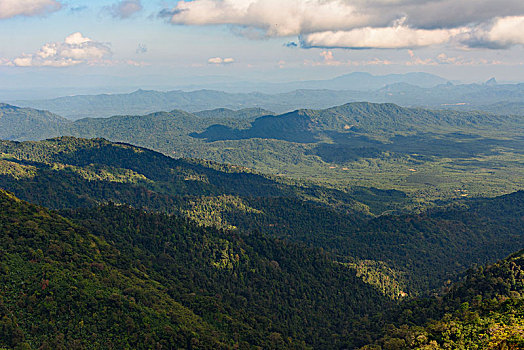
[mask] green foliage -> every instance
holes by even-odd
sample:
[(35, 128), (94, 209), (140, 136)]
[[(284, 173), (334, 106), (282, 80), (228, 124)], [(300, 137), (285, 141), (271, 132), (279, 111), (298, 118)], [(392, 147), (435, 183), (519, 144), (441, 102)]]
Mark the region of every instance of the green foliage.
[(406, 290), (406, 273), (392, 269), (385, 262), (370, 260), (360, 260), (356, 262), (346, 264), (348, 267), (356, 271), (358, 277), (361, 277), (363, 281), (373, 286), (383, 294), (392, 299), (399, 299), (408, 297), (408, 294), (403, 290)]
[(349, 337), (351, 325), (357, 317), (371, 314), (385, 302), (384, 298), (349, 270), (333, 262), (325, 252), (287, 242), (270, 239), (259, 234), (238, 235), (231, 232), (197, 226), (184, 219), (158, 214), (149, 214), (126, 207), (109, 206), (65, 211), (66, 219), (41, 207), (28, 204), (2, 191), (0, 195), (1, 268), (0, 315), (0, 345), (11, 347), (50, 348), (230, 348), (236, 346), (247, 348), (258, 346), (269, 349), (277, 342), (284, 348), (305, 348), (309, 346), (325, 348), (355, 347), (355, 337)]
[(0, 191), (0, 230), (2, 237), (0, 245), (1, 266), (0, 277), (2, 288), (0, 292), (0, 345), (18, 349), (39, 348), (47, 349), (84, 348), (132, 348), (185, 347), (189, 344), (198, 344), (202, 348), (225, 348), (227, 343), (226, 337), (185, 307), (168, 296), (165, 289), (154, 280), (146, 278), (142, 271), (124, 268), (114, 262), (128, 259), (102, 237), (93, 236), (84, 229), (59, 216), (44, 209), (21, 201), (4, 191)]
[[(249, 167), (265, 173), (276, 174), (290, 178), (327, 183), (341, 189), (359, 186), (401, 190), (410, 194), (422, 205), (437, 199), (457, 198), (464, 194), (472, 196), (494, 196), (514, 191), (522, 187), (522, 177), (515, 176), (522, 168), (522, 144), (523, 117), (475, 112), (437, 111), (401, 107), (391, 104), (352, 103), (323, 110), (301, 110), (277, 116), (268, 115), (267, 111), (255, 108), (239, 110), (218, 109), (194, 113), (180, 111), (158, 112), (140, 116), (117, 116), (109, 118), (83, 119), (75, 122), (61, 121), (56, 128), (45, 112), (27, 109), (18, 109), (4, 130), (4, 137), (19, 140), (40, 139), (52, 136), (101, 137), (114, 141), (131, 143), (156, 150), (177, 158), (190, 157)], [(24, 120), (38, 114), (50, 127), (38, 123), (17, 123), (15, 119)]]
[[(375, 342), (377, 349), (391, 349), (394, 343), (404, 345), (400, 348), (412, 349), (521, 349), (524, 345), (524, 300), (522, 296), (524, 291), (524, 250), (490, 266), (469, 271), (462, 281), (450, 287), (441, 298), (414, 300), (399, 307), (386, 317), (383, 337)], [(361, 349), (369, 349), (369, 346)]]
[(0, 186), (11, 191), (21, 198), (55, 209), (83, 207), (91, 207), (110, 202), (129, 205), (146, 210), (180, 215), (192, 219), (205, 226), (217, 226), (246, 232), (260, 231), (281, 239), (296, 241), (322, 248), (334, 255), (333, 260), (345, 263), (371, 262), (361, 268), (362, 277), (390, 297), (397, 297), (401, 292), (413, 295), (428, 292), (472, 265), (492, 262), (512, 252), (515, 246), (523, 245), (521, 213), (523, 192), (494, 199), (461, 199), (462, 204), (413, 214), (370, 216), (369, 211), (382, 212), (399, 208), (408, 198), (399, 191), (358, 187), (346, 192), (307, 183), (295, 182), (259, 175), (242, 168), (187, 160), (176, 160), (148, 150), (98, 139), (92, 140), (61, 138), (37, 143), (29, 142), (22, 143), (2, 142), (0, 152), (6, 157), (0, 164)]
[(68, 124), (68, 120), (59, 116), (46, 111), (41, 111), (28, 108), (22, 108), (0, 103), (0, 139), (11, 139), (15, 140), (30, 139), (36, 137), (42, 139), (55, 136), (60, 133), (63, 127)]

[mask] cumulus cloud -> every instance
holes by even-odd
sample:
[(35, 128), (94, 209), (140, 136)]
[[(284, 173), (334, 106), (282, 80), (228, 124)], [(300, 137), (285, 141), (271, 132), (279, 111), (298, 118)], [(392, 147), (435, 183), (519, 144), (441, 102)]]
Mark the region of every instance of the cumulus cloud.
[(6, 19), (11, 18), (17, 16), (31, 16), (44, 15), (53, 12), (58, 11), (62, 7), (61, 3), (55, 0), (0, 0), (0, 19)]
[(504, 49), (516, 45), (524, 45), (524, 16), (508, 16), (510, 17), (498, 18), (486, 25), (479, 26), (478, 29), (465, 34), (462, 38), (462, 42), (469, 47), (481, 47), (493, 49)]
[(65, 38), (64, 42), (59, 42), (47, 43), (34, 54), (25, 54), (11, 61), (12, 65), (20, 67), (32, 67), (36, 66), (59, 67), (68, 67), (84, 63), (91, 64), (95, 64), (103, 61), (112, 54), (111, 50), (108, 44), (94, 41), (90, 38), (84, 37), (81, 33), (77, 32), (72, 34)]
[(446, 29), (432, 30), (414, 29), (403, 26), (398, 27), (378, 28), (373, 28), (369, 27), (356, 29), (349, 31), (339, 31), (335, 32), (331, 31), (315, 33), (302, 36), (301, 41), (303, 47), (309, 48), (313, 47), (330, 48), (346, 48), (361, 49), (372, 48), (389, 49), (414, 48), (442, 44), (447, 42), (455, 35), (463, 32), (463, 29)]
[(235, 33), (250, 38), (299, 36), (304, 47), (343, 48), (379, 48), (392, 49), (424, 47), (449, 43), (472, 47), (505, 48), (515, 45), (524, 45), (524, 1), (518, 0), (318, 0), (181, 0), (174, 8), (162, 10), (159, 16), (169, 18), (172, 24), (185, 25), (230, 25)]
[(143, 9), (143, 7), (140, 0), (123, 0), (119, 2), (105, 8), (114, 18), (125, 19), (129, 18)]
[(208, 61), (209, 64), (221, 65), (226, 64), (231, 64), (235, 62), (236, 61), (232, 58), (228, 58), (214, 57), (213, 58), (209, 58)]
[(228, 24), (251, 28), (255, 28), (265, 31), (268, 36), (287, 36), (313, 32), (363, 26), (371, 21), (386, 24), (390, 20), (384, 20), (352, 5), (348, 2), (331, 0), (235, 0), (197, 0), (193, 1), (179, 1), (173, 10), (163, 12), (172, 14), (170, 21), (175, 24), (198, 25)]

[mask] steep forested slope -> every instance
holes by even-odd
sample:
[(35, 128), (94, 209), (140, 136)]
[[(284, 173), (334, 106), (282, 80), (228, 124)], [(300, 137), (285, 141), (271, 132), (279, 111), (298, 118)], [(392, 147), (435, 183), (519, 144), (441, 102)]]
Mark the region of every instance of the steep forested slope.
[(385, 335), (373, 344), (361, 349), (469, 349), (524, 349), (524, 251), (520, 251), (501, 261), (487, 267), (470, 270), (464, 277), (462, 281), (451, 286), (443, 296), (438, 298), (414, 300), (385, 313), (380, 321), (384, 327)]
[(0, 346), (25, 349), (38, 348), (50, 349), (81, 348), (114, 348), (185, 347), (192, 343), (208, 347), (226, 348), (226, 337), (167, 294), (166, 288), (146, 276), (145, 271), (131, 267), (132, 256), (122, 257), (120, 252), (101, 237), (96, 237), (84, 229), (59, 216), (44, 209), (19, 200), (10, 194), (0, 190), (0, 271), (0, 278), (2, 285), (0, 292)]
[(244, 236), (225, 231), (199, 227), (183, 219), (159, 214), (149, 214), (126, 207), (109, 206), (64, 212), (70, 220), (20, 200), (0, 190), (0, 220), (1, 248), (0, 278), (2, 282), (0, 293), (0, 346), (38, 348), (183, 348), (206, 349), (262, 346), (266, 348), (303, 348), (310, 346), (325, 348), (352, 347), (360, 342), (351, 326), (359, 317), (372, 314), (384, 304), (384, 298), (358, 278), (353, 271), (333, 262), (324, 252), (298, 245), (270, 239), (258, 234)]

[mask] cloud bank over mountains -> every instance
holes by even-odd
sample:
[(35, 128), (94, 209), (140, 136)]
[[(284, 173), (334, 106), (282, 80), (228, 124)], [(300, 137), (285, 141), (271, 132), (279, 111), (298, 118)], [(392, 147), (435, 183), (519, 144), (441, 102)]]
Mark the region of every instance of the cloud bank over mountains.
[(392, 49), (425, 47), (445, 44), (465, 48), (479, 47), (493, 49), (504, 49), (516, 45), (524, 45), (524, 1), (516, 0), (336, 0), (193, 0), (180, 2), (172, 9), (162, 11), (169, 15), (171, 23), (182, 25), (231, 25), (237, 33), (250, 33), (249, 38), (255, 37), (253, 31), (259, 32), (258, 37), (280, 37), (299, 36), (302, 47), (339, 48), (362, 49), (369, 48)]

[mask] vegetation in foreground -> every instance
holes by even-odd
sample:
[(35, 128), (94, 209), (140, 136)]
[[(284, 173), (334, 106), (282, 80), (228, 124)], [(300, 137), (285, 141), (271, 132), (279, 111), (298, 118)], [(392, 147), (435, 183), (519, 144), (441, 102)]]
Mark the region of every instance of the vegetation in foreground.
[(193, 349), (248, 348), (297, 349), (301, 348), (424, 349), (521, 349), (524, 343), (523, 325), (524, 250), (491, 266), (469, 270), (459, 283), (449, 286), (440, 297), (403, 300), (395, 306), (348, 268), (332, 261), (329, 255), (320, 250), (269, 238), (257, 233), (243, 234), (203, 227), (177, 217), (149, 213), (123, 206), (107, 205), (89, 209), (70, 209), (58, 214), (20, 200), (8, 192), (0, 191), (0, 231), (2, 235), (0, 270), (0, 346), (19, 349), (61, 349), (182, 348)]
[(356, 345), (353, 324), (359, 317), (371, 314), (387, 300), (347, 268), (335, 263), (320, 250), (264, 237), (259, 234), (239, 235), (226, 231), (200, 227), (184, 219), (160, 214), (150, 214), (126, 207), (108, 206), (66, 211), (67, 219), (40, 207), (26, 203), (6, 192), (0, 191), (1, 272), (2, 288), (0, 292), (0, 344), (7, 347), (57, 349), (64, 348), (157, 348), (249, 348), (260, 346), (265, 348), (352, 347)]

